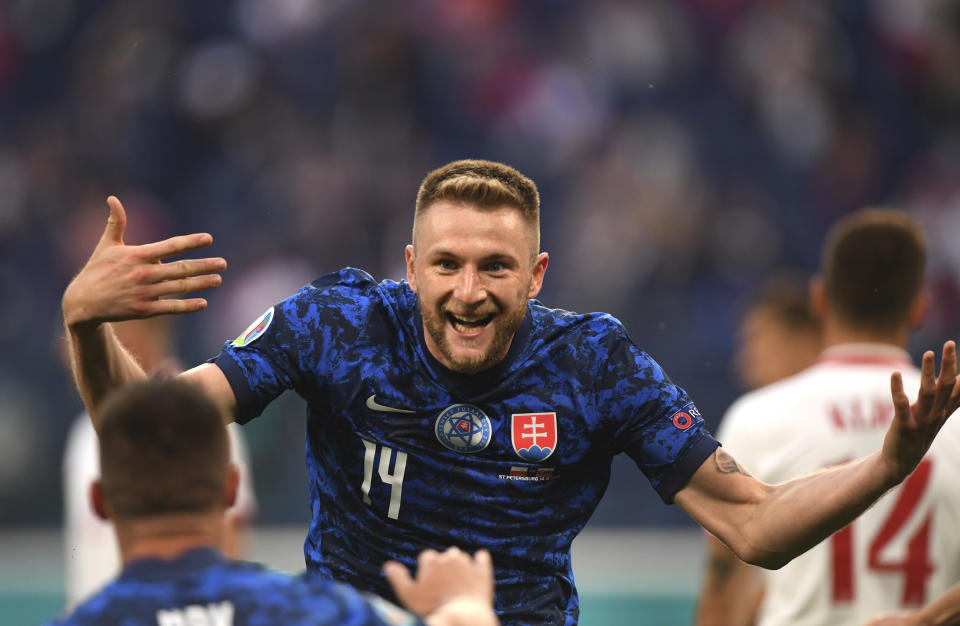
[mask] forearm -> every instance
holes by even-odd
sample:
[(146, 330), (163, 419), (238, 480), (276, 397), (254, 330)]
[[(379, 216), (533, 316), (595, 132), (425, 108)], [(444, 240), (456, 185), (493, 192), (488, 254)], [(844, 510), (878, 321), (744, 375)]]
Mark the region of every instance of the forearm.
[(470, 599), (461, 599), (446, 603), (430, 614), (424, 620), (430, 626), (498, 626), (500, 622), (492, 608), (486, 603)]
[(825, 469), (773, 487), (745, 522), (744, 537), (751, 548), (749, 561), (767, 568), (778, 568), (825, 539), (851, 522), (898, 482), (878, 452), (857, 461)]
[(129, 383), (146, 378), (146, 374), (135, 358), (119, 341), (109, 323), (82, 325), (66, 324), (66, 335), (69, 351), (70, 364), (76, 386), (96, 428), (99, 424), (98, 410), (105, 397), (112, 391)]
[(777, 569), (848, 524), (887, 491), (904, 478), (877, 453), (847, 464), (825, 469), (776, 486), (763, 483), (749, 475), (722, 447), (703, 462), (688, 484), (675, 495), (675, 502), (710, 532), (721, 540), (745, 562), (771, 569)]

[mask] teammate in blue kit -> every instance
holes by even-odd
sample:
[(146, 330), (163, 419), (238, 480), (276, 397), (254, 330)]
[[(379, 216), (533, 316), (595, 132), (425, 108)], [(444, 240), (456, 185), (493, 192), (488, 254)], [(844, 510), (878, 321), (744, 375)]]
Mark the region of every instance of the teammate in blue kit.
[[(357, 625), (424, 624), (417, 616), (381, 599), (327, 579), (291, 577), (253, 563), (228, 560), (222, 553), (228, 530), (226, 511), (236, 498), (240, 474), (229, 458), (228, 436), (219, 410), (203, 391), (180, 379), (156, 379), (115, 392), (104, 404), (99, 425), (101, 476), (90, 488), (91, 501), (99, 516), (112, 519), (124, 565), (120, 575), (56, 624), (71, 626), (112, 624), (173, 626), (198, 625)], [(432, 552), (421, 555), (417, 580), (412, 580), (404, 567), (392, 562), (385, 569), (402, 600), (424, 617), (427, 624), (450, 626), (498, 623), (492, 608), (493, 592), (492, 568), (487, 552), (478, 553), (475, 559), (453, 548), (442, 554)]]
[[(548, 308), (536, 301), (550, 257), (539, 249), (539, 197), (534, 183), (510, 167), (488, 161), (470, 160), (453, 162), (428, 174), (417, 195), (412, 244), (406, 247), (407, 280), (379, 282), (351, 268), (318, 279), (270, 309), (215, 358), (182, 375), (210, 391), (228, 420), (249, 421), (285, 389), (295, 389), (308, 402), (307, 451), (313, 518), (305, 546), (307, 569), (384, 595), (390, 592), (378, 569), (387, 558), (412, 566), (419, 550), (455, 544), (468, 551), (489, 549), (496, 567), (497, 611), (505, 624), (576, 624), (579, 611), (570, 558), (570, 544), (589, 518), (607, 486), (613, 455), (629, 454), (666, 503), (675, 502), (746, 561), (777, 568), (850, 521), (913, 470), (944, 420), (960, 405), (954, 342), (946, 342), (938, 379), (932, 351), (924, 356), (925, 384), (912, 408), (896, 374), (890, 383), (898, 414), (881, 453), (776, 487), (747, 476), (706, 431), (694, 403), (629, 336), (619, 321), (606, 314), (579, 314)], [(126, 216), (118, 200), (111, 197), (108, 226), (92, 257), (64, 292), (63, 309), (78, 387), (95, 421), (103, 394), (143, 375), (112, 334), (109, 321), (199, 310), (207, 305), (202, 298), (171, 298), (221, 284), (222, 257), (161, 263), (161, 259), (211, 244), (210, 234), (193, 234), (143, 246), (126, 246), (121, 242)]]

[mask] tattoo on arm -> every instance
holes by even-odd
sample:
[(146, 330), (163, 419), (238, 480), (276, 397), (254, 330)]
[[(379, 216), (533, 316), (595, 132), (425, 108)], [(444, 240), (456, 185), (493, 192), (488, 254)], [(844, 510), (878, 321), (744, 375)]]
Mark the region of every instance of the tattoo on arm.
[(749, 475), (736, 461), (731, 455), (725, 452), (722, 448), (718, 448), (713, 458), (717, 469), (720, 473), (728, 474), (731, 473), (739, 473), (749, 477)]
[(713, 555), (709, 561), (709, 575), (710, 587), (714, 593), (719, 593), (724, 591), (729, 581), (729, 577), (734, 564), (731, 554)]

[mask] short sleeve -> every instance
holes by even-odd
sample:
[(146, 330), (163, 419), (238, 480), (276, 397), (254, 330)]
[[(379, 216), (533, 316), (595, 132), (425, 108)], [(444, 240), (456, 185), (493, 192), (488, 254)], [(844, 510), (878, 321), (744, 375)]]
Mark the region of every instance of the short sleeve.
[(617, 335), (601, 366), (600, 411), (617, 422), (616, 443), (617, 451), (624, 451), (634, 460), (664, 502), (671, 504), (675, 495), (719, 445), (706, 429), (701, 414), (683, 389), (673, 383), (660, 366), (648, 355), (635, 346), (622, 331)]
[(236, 339), (225, 343), (219, 355), (210, 360), (222, 370), (235, 394), (238, 410), (236, 422), (243, 424), (260, 415), (268, 404), (286, 390), (295, 387), (301, 375), (295, 353), (296, 348), (295, 329), (298, 325), (297, 316), (298, 302), (303, 290), (297, 294), (270, 308), (258, 318)]

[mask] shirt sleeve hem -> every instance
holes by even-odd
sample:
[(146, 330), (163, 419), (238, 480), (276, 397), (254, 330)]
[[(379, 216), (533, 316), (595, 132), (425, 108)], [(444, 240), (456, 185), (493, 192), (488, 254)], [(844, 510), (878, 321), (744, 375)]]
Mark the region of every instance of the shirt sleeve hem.
[(226, 377), (235, 395), (237, 403), (237, 414), (235, 421), (239, 424), (245, 424), (259, 415), (263, 407), (257, 408), (257, 398), (251, 389), (243, 372), (236, 360), (228, 352), (222, 352), (217, 356), (209, 361), (219, 367)]
[(672, 504), (676, 493), (685, 486), (693, 475), (702, 464), (719, 446), (719, 442), (705, 431), (700, 438), (687, 449), (673, 471), (655, 488), (658, 494), (666, 504)]

